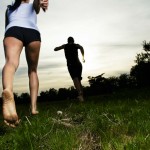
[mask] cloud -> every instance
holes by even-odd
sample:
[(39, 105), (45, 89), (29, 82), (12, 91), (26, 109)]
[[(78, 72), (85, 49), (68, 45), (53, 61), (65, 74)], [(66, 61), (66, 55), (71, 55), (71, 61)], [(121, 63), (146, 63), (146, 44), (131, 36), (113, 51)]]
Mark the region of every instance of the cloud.
[[(149, 10), (150, 0), (128, 0), (124, 1), (118, 0), (81, 0), (72, 1), (68, 0), (60, 1), (61, 0), (49, 1), (49, 8), (45, 14), (42, 10), (38, 17), (38, 25), (41, 32), (42, 40), (41, 50), (40, 54), (38, 70), (40, 82), (40, 90), (47, 89), (50, 87), (67, 87), (73, 84), (71, 79), (67, 70), (65, 57), (63, 51), (58, 52), (54, 52), (54, 47), (66, 43), (67, 37), (71, 35), (75, 38), (75, 41), (83, 46), (85, 50), (85, 64), (83, 64), (83, 85), (87, 85), (87, 75), (96, 76), (104, 72), (106, 76), (117, 75), (125, 72), (129, 72), (132, 65), (134, 65), (134, 61), (136, 54), (142, 51), (142, 43), (144, 40), (149, 41), (150, 37), (150, 30), (149, 26), (150, 22), (150, 8)], [(21, 92), (22, 91), (28, 90), (28, 85), (27, 66), (24, 54), (21, 54), (20, 65), (16, 73), (14, 84), (14, 90)], [(4, 13), (0, 13), (0, 39), (3, 40), (4, 30)], [(2, 68), (5, 62), (2, 42), (0, 42), (0, 68)], [(0, 6), (1, 12), (5, 12), (6, 6), (12, 2), (11, 0), (2, 1)], [(1, 71), (0, 74), (0, 79), (1, 78)]]

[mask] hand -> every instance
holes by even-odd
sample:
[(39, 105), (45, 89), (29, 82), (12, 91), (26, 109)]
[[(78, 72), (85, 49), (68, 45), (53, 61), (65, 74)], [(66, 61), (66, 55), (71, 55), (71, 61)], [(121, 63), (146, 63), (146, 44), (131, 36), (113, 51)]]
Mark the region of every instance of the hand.
[(40, 6), (43, 10), (45, 12), (48, 8), (48, 0), (40, 0)]
[(82, 62), (85, 63), (85, 59), (83, 57)]
[(57, 48), (54, 48), (54, 51), (58, 51)]

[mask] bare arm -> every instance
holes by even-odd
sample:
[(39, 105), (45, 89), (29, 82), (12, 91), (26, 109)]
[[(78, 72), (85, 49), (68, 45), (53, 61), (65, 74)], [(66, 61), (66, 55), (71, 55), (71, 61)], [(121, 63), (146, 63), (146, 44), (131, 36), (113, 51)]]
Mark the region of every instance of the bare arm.
[(84, 49), (81, 45), (77, 44), (78, 48), (79, 49), (80, 49), (82, 56), (82, 61), (85, 62), (84, 55)]
[(40, 10), (40, 0), (34, 0), (33, 2), (33, 6), (36, 12), (36, 14), (39, 14)]
[(8, 8), (5, 13), (5, 29), (8, 24), (8, 19), (7, 14)]
[(41, 7), (44, 11), (48, 9), (48, 0), (34, 0), (33, 2), (33, 6), (36, 12), (36, 14), (39, 14), (40, 10)]
[(58, 47), (54, 48), (54, 51), (58, 51), (64, 49), (65, 48), (65, 44), (63, 45), (62, 45)]

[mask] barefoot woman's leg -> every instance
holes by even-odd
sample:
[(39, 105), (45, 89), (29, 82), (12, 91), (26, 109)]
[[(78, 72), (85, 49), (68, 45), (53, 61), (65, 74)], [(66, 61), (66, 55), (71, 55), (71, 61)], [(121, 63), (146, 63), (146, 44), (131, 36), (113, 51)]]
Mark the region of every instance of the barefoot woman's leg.
[(37, 99), (39, 86), (39, 82), (37, 73), (37, 69), (39, 56), (40, 48), (40, 43), (41, 45), (40, 41), (35, 41), (33, 42), (32, 42), (27, 46), (25, 50), (26, 52), (26, 57), (28, 65), (28, 69), (29, 83), (30, 92), (31, 100), (31, 112), (33, 115), (38, 114), (37, 107)]
[(4, 120), (4, 122), (8, 125), (13, 127), (18, 124), (18, 115), (17, 115), (15, 103), (13, 93), (13, 82), (15, 71), (17, 70), (19, 63), (20, 54), (22, 50), (23, 46), (21, 41), (15, 38), (11, 37), (8, 37), (4, 39), (4, 47), (5, 57), (6, 61), (4, 66), (3, 68), (2, 75), (3, 93), (2, 91), (3, 104), (2, 108)]

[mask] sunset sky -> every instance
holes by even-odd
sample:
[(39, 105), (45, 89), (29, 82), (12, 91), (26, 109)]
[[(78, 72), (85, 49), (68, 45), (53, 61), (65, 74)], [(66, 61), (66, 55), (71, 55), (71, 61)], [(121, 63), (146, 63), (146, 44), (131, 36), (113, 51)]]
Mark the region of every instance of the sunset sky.
[[(51, 88), (59, 89), (64, 87), (67, 88), (73, 85), (72, 81), (66, 67), (66, 62), (63, 50), (62, 51), (54, 52), (55, 47), (66, 43), (69, 36), (74, 36), (75, 42), (83, 46), (85, 50), (85, 62), (83, 65), (83, 78), (82, 82), (83, 86), (89, 85), (87, 76), (96, 76), (105, 73), (104, 77), (117, 76), (123, 73), (129, 73), (132, 66), (136, 64), (134, 62), (136, 54), (142, 52), (142, 44), (145, 39), (148, 43), (150, 39), (150, 1), (148, 0), (99, 0), (49, 0), (49, 8), (45, 14), (42, 10), (38, 16), (38, 26), (41, 33), (42, 41), (38, 70), (40, 85), (39, 93), (41, 91), (49, 90)], [(19, 68), (16, 73), (14, 81), (14, 92), (17, 93), (29, 92), (28, 84), (27, 65), (23, 49), (21, 56)], [(4, 24), (5, 20), (4, 17), (7, 4), (12, 4), (12, 0), (1, 0), (0, 11), (0, 60), (0, 78), (2, 78), (1, 72), (4, 64), (5, 63), (3, 46)], [(0, 91), (2, 91), (2, 83), (0, 79)], [(79, 58), (81, 55), (79, 52)]]

